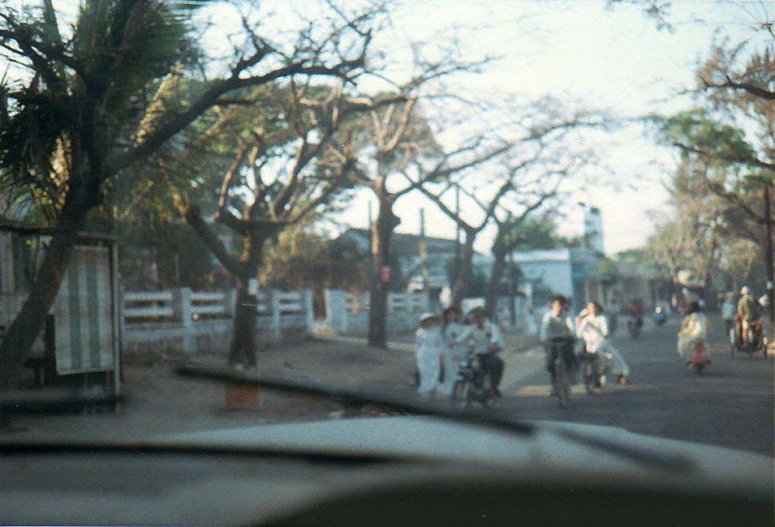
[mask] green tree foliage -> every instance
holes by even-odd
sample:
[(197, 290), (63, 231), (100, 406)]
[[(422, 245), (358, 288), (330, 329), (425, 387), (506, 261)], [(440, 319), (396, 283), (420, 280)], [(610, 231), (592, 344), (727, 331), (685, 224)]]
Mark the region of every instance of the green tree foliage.
[(348, 252), (324, 235), (317, 233), (310, 222), (284, 230), (266, 250), (259, 276), (261, 287), (292, 290), (313, 289), (316, 314), (322, 316), (325, 312), (325, 290), (329, 289), (362, 291), (367, 285), (368, 266), (364, 265), (363, 259), (357, 254)]
[(91, 208), (102, 203), (101, 185), (115, 171), (105, 169), (110, 160), (121, 158), (115, 146), (130, 143), (146, 103), (142, 95), (154, 81), (166, 75), (179, 60), (184, 49), (195, 55), (195, 40), (190, 37), (190, 11), (196, 2), (184, 4), (133, 0), (116, 1), (86, 1), (81, 4), (76, 24), (70, 34), (60, 34), (63, 24), (50, 1), (17, 9), (18, 3), (4, 2), (0, 22), (0, 39), (6, 59), (17, 75), (6, 75), (0, 89), (3, 104), (0, 131), (0, 187), (9, 202), (27, 201), (34, 203), (40, 219), (52, 226), (66, 206)]
[(752, 146), (749, 134), (737, 126), (723, 122), (720, 114), (698, 109), (680, 113), (669, 118), (655, 120), (658, 140), (664, 144), (677, 147), (680, 153), (679, 164), (669, 187), (676, 217), (658, 227), (658, 233), (648, 241), (650, 252), (659, 266), (675, 284), (679, 270), (689, 270), (710, 285), (712, 276), (718, 272), (724, 274), (729, 287), (737, 287), (742, 283), (756, 284), (763, 289), (766, 273), (759, 275), (752, 273), (757, 267), (739, 260), (741, 255), (750, 251), (737, 252), (749, 241), (762, 247), (757, 258), (763, 260), (764, 234), (763, 224), (767, 221), (762, 190), (771, 187), (772, 172), (765, 169), (768, 164), (759, 158), (766, 150)]
[(755, 162), (756, 156), (753, 148), (749, 143), (743, 130), (738, 127), (720, 122), (716, 119), (706, 110), (697, 109), (679, 113), (673, 116), (665, 118), (653, 117), (652, 122), (656, 125), (657, 139), (663, 144), (678, 147), (681, 151), (683, 158), (688, 159), (704, 155), (707, 161), (707, 165), (712, 168), (720, 167), (725, 168), (735, 164), (749, 164)]
[(227, 105), (200, 136), (207, 138), (183, 149), (175, 166), (186, 166), (201, 146), (207, 147), (215, 160), (232, 158), (232, 162), (219, 176), (217, 207), (213, 216), (214, 222), (228, 229), (234, 244), (225, 243), (205, 217), (199, 205), (191, 200), (200, 187), (169, 173), (164, 176), (174, 196), (175, 205), (184, 221), (195, 230), (237, 284), (238, 302), (230, 362), (254, 366), (255, 303), (249, 286), (265, 263), (265, 250), (286, 228), (304, 222), (314, 215), (337, 209), (347, 201), (347, 192), (353, 184), (356, 160), (333, 145), (346, 141), (348, 132), (341, 129), (353, 123), (355, 114), (373, 110), (373, 104), (349, 97), (342, 86), (299, 84), (292, 80), (287, 83), (274, 83), (234, 94), (239, 97)]
[[(183, 223), (161, 220), (157, 217), (140, 215), (137, 219), (146, 218), (145, 222), (132, 223), (131, 228), (119, 223), (120, 240), (119, 251), (119, 272), (122, 285), (128, 290), (162, 290), (180, 286), (203, 290), (223, 289), (231, 286), (231, 281), (196, 233)], [(156, 273), (151, 272), (152, 265)]]
[[(328, 76), (353, 81), (364, 68), (366, 50), (371, 39), (369, 27), (380, 8), (367, 7), (350, 18), (330, 3), (330, 16), (288, 40), (268, 33), (266, 28), (245, 16), (240, 33), (233, 35), (234, 53), (216, 66), (198, 47), (191, 10), (203, 3), (142, 0), (85, 0), (71, 25), (49, 0), (30, 6), (4, 0), (0, 12), (0, 49), (12, 67), (0, 85), (0, 188), (12, 195), (7, 201), (13, 207), (23, 200), (37, 205), (56, 229), (28, 297), (0, 346), (0, 382), (10, 386), (22, 361), (37, 336), (58, 291), (80, 232), (86, 227), (89, 213), (104, 202), (111, 180), (138, 177), (136, 167), (170, 144), (173, 139), (237, 90), (267, 85), (290, 77)], [(185, 80), (197, 78), (197, 85)]]
[(602, 285), (609, 286), (617, 283), (620, 278), (620, 274), (619, 267), (615, 261), (605, 256), (600, 263), (600, 278)]

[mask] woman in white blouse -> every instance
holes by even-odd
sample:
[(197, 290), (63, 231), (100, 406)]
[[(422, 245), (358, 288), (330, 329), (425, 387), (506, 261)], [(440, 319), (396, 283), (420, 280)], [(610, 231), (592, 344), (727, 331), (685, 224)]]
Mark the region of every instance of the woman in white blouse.
[(596, 353), (600, 352), (611, 357), (612, 364), (611, 371), (617, 377), (620, 384), (627, 384), (630, 371), (629, 366), (617, 349), (612, 346), (608, 340), (609, 334), (608, 322), (606, 317), (603, 313), (603, 306), (597, 302), (590, 302), (576, 319), (576, 326), (577, 336), (585, 341), (587, 352)]

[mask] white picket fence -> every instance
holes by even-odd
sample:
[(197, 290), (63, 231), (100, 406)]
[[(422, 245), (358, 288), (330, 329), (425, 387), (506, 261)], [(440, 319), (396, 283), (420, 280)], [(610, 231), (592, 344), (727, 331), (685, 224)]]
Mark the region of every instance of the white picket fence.
[[(186, 288), (172, 290), (152, 292), (124, 291), (121, 295), (121, 324), (122, 348), (125, 352), (146, 351), (225, 352), (231, 340), (236, 291), (212, 292), (199, 292)], [(267, 343), (286, 342), (312, 334), (316, 330), (311, 290), (288, 292), (273, 290), (260, 290), (257, 297), (258, 325), (260, 338)], [(326, 329), (336, 334), (362, 336), (368, 333), (369, 315), (369, 294), (326, 289)], [(430, 309), (427, 294), (389, 293), (387, 301), (387, 329), (389, 334), (403, 333), (415, 331), (418, 318)], [(521, 314), (522, 306), (518, 306), (518, 318)]]
[[(336, 333), (352, 335), (362, 335), (368, 332), (370, 297), (369, 293), (353, 293), (336, 290), (326, 290), (325, 294), (328, 329)], [(429, 309), (429, 303), (427, 295), (423, 294), (403, 293), (389, 293), (387, 300), (387, 325), (388, 333), (397, 333), (415, 330), (420, 316)]]
[[(121, 295), (121, 324), (122, 348), (125, 352), (148, 351), (225, 352), (231, 340), (233, 319), (236, 302), (236, 289), (222, 292), (196, 292), (186, 287), (172, 290), (153, 292), (123, 291)], [(288, 292), (273, 290), (261, 290), (257, 295), (258, 326), (260, 338), (266, 343), (276, 343), (296, 339), (312, 333), (314, 320), (311, 290)]]

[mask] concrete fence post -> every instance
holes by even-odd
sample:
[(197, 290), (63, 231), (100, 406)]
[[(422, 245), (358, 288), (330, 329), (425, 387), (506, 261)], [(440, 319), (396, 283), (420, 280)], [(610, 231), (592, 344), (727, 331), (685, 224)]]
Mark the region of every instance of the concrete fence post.
[(124, 348), (124, 344), (126, 341), (126, 329), (125, 308), (126, 304), (125, 295), (126, 291), (123, 285), (118, 287), (118, 303), (117, 307), (118, 327), (118, 339), (119, 353), (123, 353)]
[(233, 319), (236, 314), (237, 290), (234, 288), (229, 288), (224, 291), (224, 314), (228, 317)]
[(271, 313), (271, 328), (270, 333), (272, 336), (272, 341), (276, 343), (281, 341), (282, 335), (282, 320), (280, 296), (280, 291), (272, 289), (269, 296)]
[(311, 335), (314, 331), (314, 324), (315, 320), (314, 313), (314, 306), (313, 291), (310, 289), (306, 289), (302, 291), (304, 307), (305, 319), (306, 333)]
[(190, 352), (194, 350), (193, 323), (191, 308), (191, 296), (192, 292), (190, 288), (177, 288), (172, 290), (173, 302), (173, 307), (176, 321), (179, 323), (183, 330), (183, 341), (182, 345), (185, 352)]
[(347, 319), (348, 315), (347, 308), (346, 293), (338, 290), (326, 290), (325, 294), (327, 323), (330, 330), (336, 333), (346, 333), (348, 328)]

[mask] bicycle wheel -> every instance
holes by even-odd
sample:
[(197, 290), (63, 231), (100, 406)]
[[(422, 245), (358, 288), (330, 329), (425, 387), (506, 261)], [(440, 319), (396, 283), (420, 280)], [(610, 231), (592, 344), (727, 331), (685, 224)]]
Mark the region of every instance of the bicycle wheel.
[(596, 368), (597, 366), (591, 358), (585, 358), (582, 365), (582, 376), (585, 388), (588, 394), (593, 394), (596, 387), (595, 381), (597, 373)]
[(554, 362), (556, 390), (559, 401), (560, 407), (563, 408), (567, 407), (570, 397), (570, 382), (568, 378), (568, 375), (565, 364), (562, 358), (557, 358)]
[(469, 399), (471, 386), (469, 382), (465, 380), (459, 380), (454, 383), (452, 394), (452, 399), (454, 403), (460, 408), (467, 408), (469, 404)]

